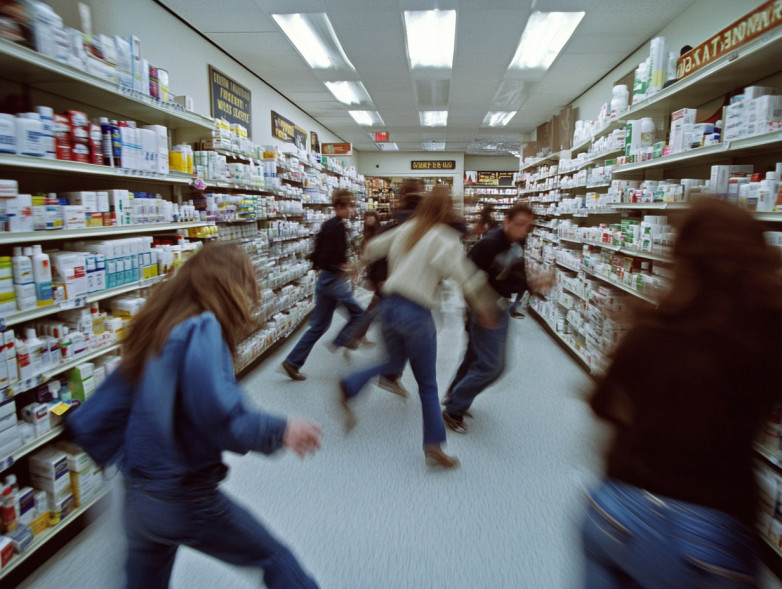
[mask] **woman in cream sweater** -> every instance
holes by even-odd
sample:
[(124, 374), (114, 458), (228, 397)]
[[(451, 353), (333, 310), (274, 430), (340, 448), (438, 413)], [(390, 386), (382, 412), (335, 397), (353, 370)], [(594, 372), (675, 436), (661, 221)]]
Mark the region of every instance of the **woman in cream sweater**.
[(444, 453), (441, 446), (446, 440), (445, 428), (440, 411), (436, 377), (436, 330), (431, 311), (439, 302), (438, 285), (443, 279), (451, 278), (459, 284), (469, 304), (486, 323), (493, 323), (498, 311), (498, 303), (487, 283), (485, 276), (463, 253), (459, 232), (447, 224), (452, 217), (452, 200), (447, 189), (437, 189), (424, 197), (410, 220), (391, 231), (381, 234), (368, 243), (361, 260), (368, 263), (387, 256), (389, 264), (389, 276), (382, 288), (384, 296), (381, 312), (383, 334), (389, 359), (385, 362), (351, 374), (340, 381), (342, 406), (346, 415), (345, 426), (348, 431), (355, 425), (355, 418), (348, 401), (357, 395), (368, 382), (379, 375), (397, 372), (408, 359), (419, 388), (423, 417), (423, 446), (427, 463), (447, 468), (458, 467), (458, 460)]

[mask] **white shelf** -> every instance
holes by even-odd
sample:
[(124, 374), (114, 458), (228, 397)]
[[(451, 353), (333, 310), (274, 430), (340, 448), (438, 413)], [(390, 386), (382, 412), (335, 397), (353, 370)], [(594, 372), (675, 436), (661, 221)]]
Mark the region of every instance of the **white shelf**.
[(579, 155), (577, 154), (587, 151), (594, 141), (603, 137), (613, 132), (614, 130), (623, 128), (626, 124), (625, 121), (617, 118), (611, 120), (590, 138), (583, 142), (571, 148), (571, 156)]
[(146, 182), (176, 184), (188, 184), (193, 181), (190, 175), (167, 175), (122, 168), (117, 168), (87, 163), (11, 154), (0, 154), (0, 167), (6, 167), (45, 173), (68, 174), (76, 174), (83, 176), (106, 177), (137, 182)]
[(66, 229), (46, 231), (20, 232), (0, 232), (0, 245), (46, 241), (67, 240), (81, 238), (96, 238), (122, 235), (168, 231), (200, 227), (210, 225), (209, 222), (195, 222), (142, 224), (122, 226), (94, 227), (81, 229)]
[(23, 457), (55, 439), (63, 432), (64, 426), (56, 426), (46, 433), (32, 440), (15, 451), (8, 457), (0, 462), (0, 473), (11, 467)]
[(550, 323), (532, 307), (530, 305), (529, 311), (541, 321), (549, 327), (554, 337), (562, 344), (574, 353), (581, 361), (591, 374), (591, 367), (588, 358), (577, 348), (575, 346), (556, 330), (555, 326)]
[(581, 270), (594, 277), (605, 282), (610, 285), (625, 291), (645, 301), (655, 305), (658, 303), (657, 299), (649, 296), (624, 284), (617, 282), (607, 277), (594, 272), (588, 269), (582, 265)]
[(560, 261), (556, 261), (555, 263), (560, 266), (568, 270), (575, 272), (579, 272), (580, 269), (576, 267), (571, 266), (565, 263)]
[(191, 129), (203, 132), (211, 131), (213, 124), (211, 119), (185, 110), (176, 103), (159, 101), (139, 93), (130, 93), (120, 90), (117, 84), (50, 58), (17, 44), (0, 38), (0, 69), (3, 73), (3, 77), (21, 84), (29, 84), (36, 88), (111, 112), (138, 122), (163, 125), (171, 129)]
[(314, 308), (312, 304), (309, 309), (303, 314), (300, 320), (293, 325), (276, 339), (268, 345), (263, 348), (253, 357), (245, 361), (239, 366), (234, 369), (237, 374), (249, 366), (278, 342), (286, 338), (302, 324), (309, 316)]
[(560, 241), (567, 241), (573, 243), (579, 244), (583, 243), (581, 239), (561, 236), (559, 236)]
[(686, 151), (641, 162), (616, 166), (612, 169), (612, 175), (620, 175), (654, 169), (673, 169), (713, 163), (725, 160), (735, 156), (743, 156), (772, 151), (782, 151), (782, 131), (776, 131), (769, 133), (725, 142), (697, 149)]
[(32, 542), (23, 553), (14, 555), (0, 573), (0, 581), (28, 558), (43, 545), (76, 520), (83, 514), (107, 495), (110, 491), (109, 487), (105, 486), (97, 492), (95, 496), (82, 505), (71, 512), (67, 517), (54, 527), (49, 527), (35, 536)]
[(618, 211), (625, 210), (683, 210), (689, 207), (687, 202), (671, 202), (665, 203), (657, 202), (655, 203), (612, 203), (608, 206)]
[(151, 286), (161, 281), (165, 275), (139, 281), (113, 288), (89, 294), (74, 301), (64, 301), (59, 304), (40, 307), (25, 311), (21, 311), (5, 317), (0, 317), (0, 324), (4, 324), (6, 327), (29, 321), (50, 315), (63, 311), (84, 306), (92, 302), (95, 302)]
[(85, 362), (88, 362), (117, 350), (121, 348), (121, 344), (115, 343), (100, 348), (77, 356), (25, 381), (17, 383), (3, 390), (4, 400), (32, 389), (51, 380), (55, 377)]
[(619, 252), (622, 246), (617, 245), (604, 243), (585, 239), (581, 242), (584, 244), (600, 247), (604, 249), (608, 249), (615, 252)]

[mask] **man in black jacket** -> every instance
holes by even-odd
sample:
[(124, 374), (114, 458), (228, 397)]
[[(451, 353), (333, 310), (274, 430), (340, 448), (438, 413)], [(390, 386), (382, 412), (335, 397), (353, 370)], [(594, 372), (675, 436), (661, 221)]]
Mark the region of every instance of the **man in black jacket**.
[[(467, 433), (464, 417), (476, 396), (496, 380), (504, 371), (509, 312), (507, 308), (498, 319), (496, 326), (489, 328), (482, 326), (471, 311), (468, 320), (468, 343), (464, 358), (443, 401), (444, 407), (443, 416), (446, 426), (458, 433)], [(516, 204), (508, 210), (503, 225), (488, 232), (469, 252), (468, 256), (479, 268), (488, 274), (489, 283), (501, 297), (508, 298), (514, 293), (530, 289), (538, 292), (548, 290), (552, 283), (552, 276), (530, 276), (529, 284), (525, 269), (523, 243), (533, 226), (534, 212), (525, 204)]]
[(364, 311), (353, 298), (349, 280), (350, 267), (347, 263), (348, 255), (348, 235), (344, 222), (350, 215), (353, 204), (353, 193), (345, 189), (338, 189), (333, 193), (332, 202), (336, 216), (323, 223), (317, 236), (314, 251), (311, 257), (314, 269), (319, 270), (316, 284), (315, 305), (309, 327), (282, 364), (288, 376), (295, 380), (304, 380), (305, 376), (300, 371), (314, 345), (329, 328), (336, 308), (340, 303), (346, 307), (350, 315), (350, 319), (337, 336), (333, 343), (338, 347), (352, 347), (351, 334)]

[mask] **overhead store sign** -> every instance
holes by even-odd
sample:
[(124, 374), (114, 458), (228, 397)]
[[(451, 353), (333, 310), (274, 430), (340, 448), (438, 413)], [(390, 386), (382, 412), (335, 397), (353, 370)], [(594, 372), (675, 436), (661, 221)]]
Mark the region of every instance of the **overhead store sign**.
[(413, 160), (411, 163), (411, 170), (454, 170), (456, 167), (456, 160), (442, 160), (420, 161)]
[(515, 173), (506, 171), (467, 171), (465, 174), (464, 185), (493, 186), (513, 186)]
[(327, 155), (341, 155), (345, 156), (352, 155), (352, 143), (322, 143), (321, 146), (321, 153)]
[(286, 118), (271, 110), (272, 135), (283, 142), (295, 144), (299, 149), (306, 149), (307, 133), (305, 130), (299, 127)]
[(239, 124), (246, 128), (249, 136), (251, 129), (251, 91), (226, 76), (210, 65), (209, 69), (211, 114), (213, 118), (224, 118), (230, 123)]
[(320, 144), (318, 134), (314, 131), (310, 131), (310, 151), (314, 153), (320, 153)]
[(782, 22), (782, 0), (772, 0), (762, 5), (736, 21), (697, 47), (688, 52), (679, 58), (677, 68), (677, 79), (682, 79), (733, 50), (746, 44), (766, 32), (779, 26)]

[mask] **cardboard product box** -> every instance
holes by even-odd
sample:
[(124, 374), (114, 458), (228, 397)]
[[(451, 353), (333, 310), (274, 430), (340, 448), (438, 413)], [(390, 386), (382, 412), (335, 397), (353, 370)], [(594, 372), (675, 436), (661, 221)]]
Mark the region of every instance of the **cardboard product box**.
[(5, 536), (0, 536), (0, 570), (5, 568), (8, 564), (14, 554), (14, 550), (13, 545), (11, 539)]
[(30, 529), (34, 536), (42, 532), (48, 528), (49, 523), (49, 516), (48, 511), (36, 516), (28, 525)]
[(34, 489), (28, 486), (20, 489), (18, 493), (18, 501), (19, 509), (18, 520), (21, 524), (28, 525), (35, 519), (36, 515), (34, 499)]
[(47, 478), (35, 473), (30, 473), (30, 482), (36, 488), (46, 492), (49, 502), (55, 501), (59, 501), (67, 497), (72, 495), (72, 491), (70, 475), (53, 480)]
[(751, 86), (744, 88), (744, 94), (745, 100), (752, 100), (764, 96), (777, 94), (777, 89), (773, 87)]
[(67, 479), (68, 472), (67, 459), (67, 455), (63, 452), (52, 446), (47, 446), (37, 452), (31, 454), (28, 461), (29, 471), (31, 475), (35, 474), (47, 480), (54, 481), (58, 479)]
[(78, 205), (66, 205), (61, 207), (63, 214), (63, 229), (83, 229), (87, 227), (86, 222), (86, 216), (85, 207)]
[(0, 179), (0, 199), (13, 198), (18, 195), (18, 183), (16, 180)]
[(713, 165), (711, 169), (710, 184), (710, 188), (713, 193), (719, 196), (726, 196), (729, 192), (729, 181), (731, 177), (749, 175), (753, 174), (753, 165)]
[(93, 375), (93, 365), (90, 363), (85, 363), (76, 367), (69, 372), (68, 385), (72, 392), (72, 397), (82, 402), (84, 402), (95, 390)]
[(670, 138), (669, 144), (672, 148), (673, 153), (681, 152), (684, 148), (684, 139), (685, 125), (691, 125), (695, 124), (695, 119), (697, 115), (697, 110), (685, 108), (671, 113)]
[(34, 221), (32, 201), (32, 196), (29, 194), (18, 194), (14, 197), (0, 200), (0, 207), (6, 218), (6, 230), (10, 232), (30, 232), (34, 231)]
[(27, 525), (19, 524), (12, 531), (7, 533), (5, 536), (11, 540), (15, 552), (20, 554), (33, 542), (33, 534), (31, 530)]

